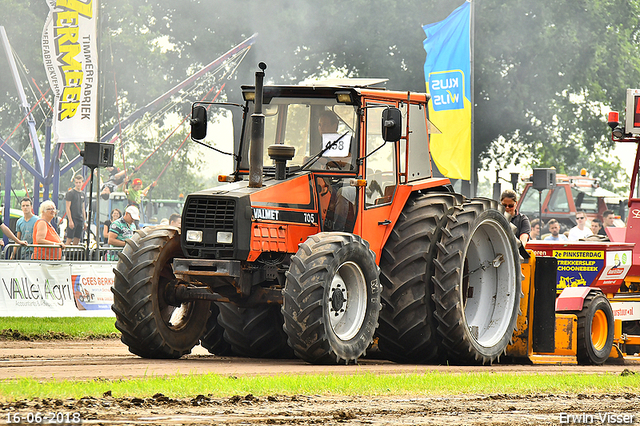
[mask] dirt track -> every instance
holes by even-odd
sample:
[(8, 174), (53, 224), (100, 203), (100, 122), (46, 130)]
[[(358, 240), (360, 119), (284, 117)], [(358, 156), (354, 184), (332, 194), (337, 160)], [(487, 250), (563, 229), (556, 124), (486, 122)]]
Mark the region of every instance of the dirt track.
[[(105, 398), (61, 401), (49, 400), (24, 401), (1, 405), (0, 423), (7, 423), (7, 413), (63, 412), (68, 413), (78, 412), (84, 424), (295, 424), (299, 425), (328, 424), (354, 425), (359, 424), (386, 425), (418, 424), (433, 425), (504, 425), (587, 424), (603, 424), (601, 416), (612, 412), (618, 425), (633, 416), (634, 424), (640, 424), (640, 398), (634, 394), (602, 395), (497, 395), (487, 395), (426, 397), (422, 395), (370, 397), (290, 396), (275, 395), (257, 398), (245, 395), (219, 399), (203, 395), (177, 400), (158, 395), (153, 398)], [(199, 347), (190, 355), (178, 360), (146, 360), (133, 355), (117, 340), (75, 341), (0, 342), (0, 379), (31, 377), (42, 379), (113, 379), (170, 375), (177, 373), (213, 373), (225, 375), (249, 375), (324, 372), (338, 374), (354, 374), (368, 372), (386, 374), (434, 371), (449, 372), (475, 371), (510, 372), (577, 372), (621, 374), (625, 369), (640, 372), (640, 366), (605, 365), (601, 367), (501, 365), (478, 367), (400, 365), (378, 360), (361, 360), (360, 365), (338, 366), (312, 366), (297, 360), (264, 360), (214, 357)], [(565, 417), (563, 413), (588, 415), (581, 421)]]
[(219, 357), (210, 354), (203, 348), (199, 346), (194, 349), (193, 353), (178, 360), (156, 360), (144, 359), (130, 353), (125, 345), (115, 338), (106, 340), (59, 340), (26, 342), (22, 341), (0, 341), (0, 380), (19, 377), (31, 377), (39, 379), (73, 379), (88, 380), (97, 378), (112, 379), (171, 375), (178, 373), (212, 373), (224, 375), (259, 375), (320, 373), (351, 374), (370, 372), (385, 374), (409, 373), (435, 371), (448, 372), (481, 371), (506, 372), (558, 372), (619, 373), (626, 369), (636, 369), (640, 372), (640, 366), (609, 365), (599, 366), (540, 366), (501, 364), (490, 366), (445, 366), (396, 364), (388, 361), (371, 359), (360, 359), (358, 365), (333, 365), (325, 366), (311, 365), (297, 359), (280, 360)]

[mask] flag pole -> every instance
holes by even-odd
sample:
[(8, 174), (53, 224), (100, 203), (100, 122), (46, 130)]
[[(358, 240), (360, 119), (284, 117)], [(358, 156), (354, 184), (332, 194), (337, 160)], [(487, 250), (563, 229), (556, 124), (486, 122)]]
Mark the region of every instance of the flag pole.
[(477, 183), (477, 174), (475, 166), (475, 151), (474, 147), (475, 135), (475, 116), (474, 81), (474, 53), (475, 31), (475, 12), (474, 14), (476, 0), (469, 0), (471, 4), (470, 5), (470, 91), (471, 113), (471, 139), (470, 180), (470, 193), (472, 197), (476, 197)]

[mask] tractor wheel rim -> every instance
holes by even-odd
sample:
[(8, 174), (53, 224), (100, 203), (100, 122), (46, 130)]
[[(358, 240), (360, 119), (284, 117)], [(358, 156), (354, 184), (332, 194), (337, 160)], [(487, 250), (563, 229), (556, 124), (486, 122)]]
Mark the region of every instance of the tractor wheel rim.
[(521, 272), (517, 270), (514, 257), (507, 254), (512, 251), (511, 244), (511, 236), (507, 234), (500, 223), (494, 220), (485, 220), (474, 230), (465, 254), (464, 267), (464, 273), (460, 283), (460, 298), (468, 328), (471, 336), (478, 344), (490, 348), (501, 340), (510, 325), (516, 300), (515, 291), (516, 274)]
[(334, 334), (340, 339), (344, 341), (354, 338), (358, 333), (361, 328), (365, 318), (367, 297), (366, 290), (366, 282), (365, 277), (361, 269), (356, 263), (350, 261), (342, 264), (338, 269), (332, 280), (327, 307), (329, 315), (329, 323)]
[(597, 350), (601, 350), (605, 347), (608, 335), (608, 327), (607, 318), (605, 314), (602, 310), (597, 310), (593, 317), (592, 323), (591, 336), (593, 347)]

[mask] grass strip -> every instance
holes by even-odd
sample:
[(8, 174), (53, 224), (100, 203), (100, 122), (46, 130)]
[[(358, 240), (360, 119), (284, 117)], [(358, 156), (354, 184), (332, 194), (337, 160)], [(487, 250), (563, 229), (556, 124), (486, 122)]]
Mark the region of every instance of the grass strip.
[(0, 317), (0, 339), (7, 340), (36, 340), (59, 339), (87, 339), (112, 338), (119, 337), (120, 334), (115, 327), (115, 318), (111, 317), (44, 317), (40, 318), (30, 317)]
[(640, 373), (623, 376), (616, 374), (567, 374), (469, 373), (452, 373), (430, 372), (421, 374), (383, 375), (370, 374), (342, 375), (327, 374), (311, 375), (246, 376), (238, 377), (213, 374), (196, 375), (192, 374), (122, 380), (60, 381), (56, 380), (42, 381), (26, 378), (0, 382), (0, 399), (7, 402), (37, 398), (53, 398), (57, 399), (91, 397), (98, 398), (109, 392), (114, 398), (133, 397), (145, 398), (160, 393), (171, 398), (181, 398), (205, 395), (212, 397), (225, 397), (250, 394), (257, 396), (302, 394), (307, 395), (422, 395), (427, 396), (469, 394), (537, 394), (542, 393), (563, 394), (572, 393), (587, 394), (626, 393), (637, 394), (640, 390)]

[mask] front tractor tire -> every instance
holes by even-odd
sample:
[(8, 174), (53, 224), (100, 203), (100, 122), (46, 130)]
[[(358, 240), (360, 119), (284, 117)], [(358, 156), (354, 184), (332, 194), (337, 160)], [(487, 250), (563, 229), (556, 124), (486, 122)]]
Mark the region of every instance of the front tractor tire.
[(130, 352), (145, 358), (178, 358), (189, 353), (203, 335), (210, 313), (210, 301), (200, 301), (184, 303), (179, 307), (170, 305), (165, 299), (165, 289), (170, 282), (175, 279), (172, 268), (172, 259), (183, 256), (180, 244), (180, 235), (175, 227), (156, 227), (138, 231), (128, 240), (114, 271), (115, 277), (112, 289), (114, 300), (112, 308), (116, 315), (116, 327), (122, 334), (121, 341), (129, 347)]
[(292, 257), (283, 294), (283, 304), (284, 328), (290, 345), (298, 357), (310, 363), (325, 364), (354, 361), (364, 354), (372, 342), (381, 306), (380, 297), (379, 269), (375, 261), (375, 255), (369, 248), (369, 244), (357, 235), (338, 232), (324, 232), (312, 236), (299, 246), (298, 252)]
[(435, 261), (434, 292), (438, 330), (447, 353), (448, 362), (456, 364), (486, 364), (498, 360), (511, 340), (516, 324), (521, 294), (521, 281), (520, 260), (515, 237), (506, 218), (494, 208), (498, 207), (493, 200), (477, 199), (454, 208), (447, 218)]
[(577, 358), (579, 364), (601, 365), (608, 359), (613, 345), (614, 333), (614, 317), (611, 305), (607, 298), (601, 292), (592, 290), (586, 297), (583, 303), (583, 307), (581, 311), (572, 313), (577, 314)]

